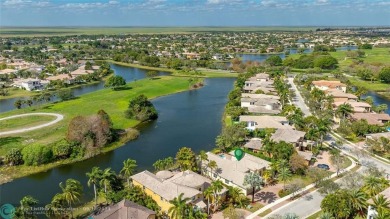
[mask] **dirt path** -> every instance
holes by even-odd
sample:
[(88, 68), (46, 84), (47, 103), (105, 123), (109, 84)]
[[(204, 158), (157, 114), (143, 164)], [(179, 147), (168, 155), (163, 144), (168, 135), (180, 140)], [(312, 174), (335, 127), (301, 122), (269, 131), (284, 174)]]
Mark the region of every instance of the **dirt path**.
[(22, 117), (31, 116), (35, 115), (52, 116), (56, 117), (56, 119), (50, 122), (36, 126), (27, 128), (23, 128), (10, 131), (0, 132), (0, 136), (14, 134), (22, 133), (27, 132), (38, 129), (46, 127), (54, 124), (59, 122), (59, 121), (63, 120), (64, 116), (60, 114), (52, 113), (29, 113), (25, 114), (22, 114), (8, 117), (2, 118), (1, 117), (0, 121), (15, 118)]

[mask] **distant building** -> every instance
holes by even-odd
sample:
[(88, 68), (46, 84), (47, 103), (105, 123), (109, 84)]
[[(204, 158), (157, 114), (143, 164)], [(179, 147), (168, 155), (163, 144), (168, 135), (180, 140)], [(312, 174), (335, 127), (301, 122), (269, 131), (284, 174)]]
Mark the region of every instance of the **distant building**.
[(317, 88), (324, 91), (330, 89), (336, 89), (344, 92), (345, 94), (347, 86), (339, 81), (332, 81), (324, 80), (320, 80), (318, 81), (312, 81), (312, 84)]
[(15, 80), (12, 86), (27, 90), (27, 91), (40, 90), (45, 88), (48, 83), (44, 81), (40, 82), (42, 81), (39, 79), (35, 79), (29, 78), (27, 79)]

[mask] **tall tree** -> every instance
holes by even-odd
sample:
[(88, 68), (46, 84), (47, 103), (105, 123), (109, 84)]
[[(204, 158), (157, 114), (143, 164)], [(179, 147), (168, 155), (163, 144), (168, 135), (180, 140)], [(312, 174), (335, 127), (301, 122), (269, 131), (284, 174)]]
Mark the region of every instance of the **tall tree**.
[(86, 175), (88, 178), (88, 183), (87, 181), (88, 186), (89, 186), (93, 185), (94, 189), (95, 206), (96, 204), (97, 206), (97, 185), (101, 179), (103, 171), (98, 167), (93, 167), (91, 171), (92, 172), (87, 172)]
[(257, 173), (253, 172), (249, 172), (249, 173), (245, 175), (244, 180), (244, 181), (243, 185), (252, 188), (252, 203), (254, 203), (254, 195), (256, 190), (260, 189), (263, 183), (263, 178)]
[(339, 105), (336, 110), (336, 114), (344, 120), (353, 112), (353, 108), (352, 107), (349, 103), (342, 103), (344, 104)]
[(362, 216), (364, 215), (366, 207), (367, 207), (366, 200), (367, 202), (367, 196), (364, 192), (360, 190), (354, 189), (349, 192), (350, 199), (350, 203), (353, 210), (357, 212)]
[(68, 204), (69, 208), (71, 212), (71, 216), (73, 219), (73, 211), (72, 204), (73, 204), (79, 201), (83, 193), (83, 188), (80, 182), (76, 180), (72, 179), (67, 179), (65, 185), (61, 182), (59, 185), (62, 191), (63, 198), (65, 199)]
[(34, 212), (30, 209), (35, 206), (39, 203), (38, 200), (29, 195), (28, 196), (24, 196), (20, 201), (20, 208), (23, 218), (31, 218), (34, 214)]
[(128, 159), (123, 162), (123, 167), (120, 173), (123, 174), (127, 181), (129, 188), (130, 186), (130, 178), (134, 171), (137, 166), (136, 161), (137, 160)]
[(173, 205), (173, 206), (169, 208), (168, 212), (171, 218), (174, 219), (185, 219), (185, 211), (187, 204), (187, 202), (191, 199), (189, 198), (183, 198), (184, 193), (182, 193), (177, 197), (176, 197), (172, 200), (169, 201), (169, 203)]
[(189, 170), (196, 171), (197, 169), (196, 155), (195, 154), (192, 150), (192, 149), (187, 147), (183, 147), (177, 152), (176, 157), (176, 161), (182, 171)]
[(107, 196), (107, 189), (111, 187), (111, 183), (115, 178), (115, 173), (111, 168), (107, 168), (103, 170), (101, 178), (99, 183), (104, 186), (104, 192)]
[(284, 167), (280, 169), (279, 168), (278, 175), (278, 180), (282, 181), (283, 183), (283, 190), (285, 190), (285, 185), (288, 180), (290, 180), (290, 179), (292, 175), (290, 169), (288, 167)]

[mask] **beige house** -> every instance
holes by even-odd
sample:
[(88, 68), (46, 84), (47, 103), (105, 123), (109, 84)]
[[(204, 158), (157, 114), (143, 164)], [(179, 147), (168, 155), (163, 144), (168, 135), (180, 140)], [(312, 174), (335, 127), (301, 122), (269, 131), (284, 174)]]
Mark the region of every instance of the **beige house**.
[(378, 125), (382, 126), (386, 123), (390, 121), (390, 117), (389, 114), (383, 113), (355, 113), (350, 116), (352, 120), (360, 120), (364, 119), (371, 125)]
[(240, 122), (244, 122), (248, 125), (245, 127), (249, 130), (262, 129), (268, 128), (281, 129), (293, 129), (293, 127), (289, 125), (289, 122), (286, 117), (280, 116), (271, 116), (267, 115), (257, 116), (253, 116), (241, 115), (239, 119)]
[(293, 144), (294, 146), (299, 147), (303, 144), (305, 134), (307, 134), (304, 132), (291, 129), (277, 129), (270, 139), (274, 141), (275, 142), (280, 142), (282, 141)]
[(371, 105), (365, 102), (349, 101), (344, 101), (346, 102), (341, 101), (339, 102), (334, 102), (334, 104), (333, 104), (335, 111), (340, 105), (344, 104), (348, 104), (352, 106), (353, 112), (358, 113), (367, 113), (371, 112)]
[(204, 209), (206, 205), (203, 200), (203, 191), (211, 185), (211, 180), (203, 176), (193, 172), (189, 170), (181, 172), (161, 171), (156, 174), (156, 175), (146, 170), (131, 176), (132, 181), (135, 186), (140, 186), (145, 192), (147, 194), (153, 198), (161, 208), (162, 211), (167, 212), (172, 205), (169, 202), (183, 193), (183, 198), (189, 198), (189, 203), (197, 208)]
[(204, 174), (209, 176), (213, 179), (217, 180), (221, 180), (225, 185), (236, 187), (242, 190), (245, 195), (250, 194), (251, 190), (246, 186), (243, 185), (245, 176), (250, 172), (256, 172), (260, 173), (269, 167), (270, 162), (259, 158), (249, 154), (245, 154), (243, 158), (239, 162), (233, 155), (233, 151), (229, 154), (224, 153), (222, 154), (214, 154), (210, 152), (207, 152), (208, 158), (209, 161), (203, 161), (202, 165), (207, 165), (207, 162), (211, 161), (215, 161), (217, 164), (217, 168), (212, 170), (208, 168), (204, 170)]
[(153, 211), (143, 206), (137, 204), (131, 201), (125, 199), (120, 202), (110, 206), (106, 207), (104, 211), (99, 213), (96, 215), (90, 215), (89, 219), (90, 218), (97, 219), (155, 219), (156, 217), (156, 212)]
[(324, 80), (321, 80), (317, 81), (312, 81), (312, 85), (317, 88), (324, 91), (327, 90), (332, 89), (336, 89), (341, 91), (345, 93), (347, 88), (347, 85), (344, 84), (339, 81), (332, 81)]
[(241, 99), (241, 107), (244, 107), (248, 109), (248, 112), (252, 113), (267, 114), (279, 114), (281, 111), (281, 104), (279, 100), (280, 99), (278, 96), (261, 94), (249, 94), (243, 93)]

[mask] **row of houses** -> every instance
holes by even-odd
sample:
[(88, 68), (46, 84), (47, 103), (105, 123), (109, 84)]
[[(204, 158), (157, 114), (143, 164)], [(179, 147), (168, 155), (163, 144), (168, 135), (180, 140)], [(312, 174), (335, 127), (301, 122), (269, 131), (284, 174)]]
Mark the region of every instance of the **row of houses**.
[(333, 106), (335, 111), (341, 104), (348, 104), (352, 107), (353, 111), (350, 117), (354, 120), (358, 120), (365, 119), (369, 124), (374, 125), (378, 125), (383, 126), (386, 122), (390, 121), (390, 116), (385, 113), (376, 113), (372, 111), (372, 106), (366, 102), (362, 102), (358, 100), (359, 98), (353, 94), (347, 92), (347, 85), (342, 83), (339, 81), (334, 81), (321, 80), (317, 81), (312, 81), (312, 89), (317, 88), (323, 91), (328, 95), (333, 97), (334, 101)]
[(42, 90), (44, 89), (49, 85), (50, 81), (58, 81), (58, 80), (63, 82), (66, 84), (70, 85), (75, 83), (77, 77), (87, 75), (92, 73), (96, 70), (99, 69), (99, 66), (92, 66), (93, 70), (85, 70), (85, 66), (83, 65), (74, 71), (73, 71), (68, 74), (64, 74), (54, 75), (48, 77), (44, 80), (43, 80), (36, 78), (29, 78), (25, 79), (21, 78), (17, 78), (13, 79), (13, 84), (12, 82), (11, 86), (21, 88), (19, 89), (24, 89), (28, 91), (38, 90)]

